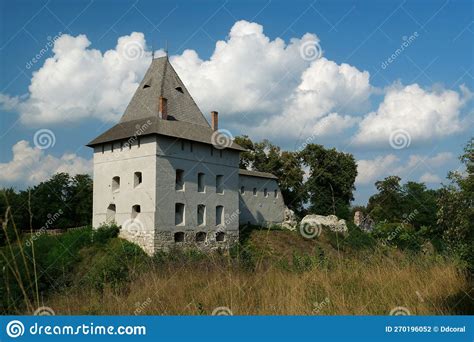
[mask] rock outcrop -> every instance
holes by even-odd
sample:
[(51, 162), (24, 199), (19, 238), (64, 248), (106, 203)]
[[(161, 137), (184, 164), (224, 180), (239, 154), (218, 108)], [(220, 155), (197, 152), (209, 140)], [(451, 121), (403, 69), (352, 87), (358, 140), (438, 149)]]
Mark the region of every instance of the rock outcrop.
[(301, 226), (306, 226), (318, 228), (319, 227), (328, 227), (331, 231), (340, 232), (347, 232), (348, 229), (345, 220), (341, 219), (334, 215), (322, 216), (324, 215), (306, 215), (301, 222)]
[(281, 224), (281, 227), (288, 230), (295, 231), (297, 226), (296, 215), (295, 217), (294, 211), (286, 207), (284, 213), (284, 220)]
[(374, 220), (368, 215), (366, 216), (365, 217), (361, 211), (356, 211), (354, 215), (354, 224), (357, 226), (362, 230), (366, 232), (370, 232), (374, 229), (375, 225), (375, 224)]

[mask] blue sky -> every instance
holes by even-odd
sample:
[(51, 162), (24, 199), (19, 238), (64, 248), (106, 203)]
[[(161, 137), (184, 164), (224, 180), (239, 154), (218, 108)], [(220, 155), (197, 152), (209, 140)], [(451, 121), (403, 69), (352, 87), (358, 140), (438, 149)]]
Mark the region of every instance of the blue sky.
[[(91, 150), (83, 145), (115, 123), (149, 63), (151, 50), (162, 50), (167, 42), (171, 61), (205, 114), (210, 110), (219, 110), (221, 126), (235, 135), (247, 134), (256, 139), (266, 137), (286, 149), (298, 149), (306, 142), (318, 143), (354, 154), (360, 164), (355, 203), (364, 203), (374, 191), (373, 182), (393, 173), (401, 174), (404, 180), (425, 181), (429, 187), (439, 187), (448, 171), (460, 167), (457, 158), (466, 142), (472, 137), (473, 111), (473, 6), (471, 1), (208, 1), (204, 2), (166, 1), (0, 1), (0, 184), (22, 188), (43, 179), (56, 171), (85, 172), (90, 169)], [(106, 51), (121, 54), (120, 36), (124, 45), (133, 41), (139, 49), (139, 58), (122, 60), (121, 66), (107, 68)], [(34, 136), (40, 129), (54, 138), (54, 143), (40, 150)], [(307, 41), (317, 48), (317, 58), (300, 56)], [(395, 132), (401, 134), (402, 148), (392, 146)], [(107, 92), (106, 87), (122, 88), (115, 98)], [(82, 93), (95, 85), (94, 95)]]

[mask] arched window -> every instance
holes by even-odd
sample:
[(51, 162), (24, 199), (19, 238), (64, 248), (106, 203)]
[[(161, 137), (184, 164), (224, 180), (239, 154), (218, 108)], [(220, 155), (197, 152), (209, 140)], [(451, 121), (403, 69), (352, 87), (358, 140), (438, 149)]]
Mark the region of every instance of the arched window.
[(120, 188), (120, 177), (118, 176), (116, 176), (112, 178), (112, 185), (111, 183), (112, 191), (114, 192), (119, 190)]
[(116, 205), (114, 204), (109, 204), (108, 209), (107, 207), (106, 220), (107, 223), (111, 223), (115, 221), (116, 207)]
[(136, 218), (141, 211), (141, 206), (137, 204), (132, 206), (132, 219)]
[(196, 234), (196, 242), (204, 242), (206, 239), (206, 233), (204, 232), (199, 232), (197, 233)]
[(134, 175), (134, 187), (136, 187), (142, 183), (142, 173), (140, 172), (135, 172)]

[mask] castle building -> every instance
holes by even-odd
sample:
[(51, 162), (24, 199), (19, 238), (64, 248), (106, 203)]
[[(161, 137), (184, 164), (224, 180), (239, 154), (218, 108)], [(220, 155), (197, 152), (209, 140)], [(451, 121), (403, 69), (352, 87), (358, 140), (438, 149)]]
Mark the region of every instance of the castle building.
[(102, 224), (114, 222), (121, 226), (120, 236), (140, 245), (148, 254), (176, 247), (194, 247), (205, 250), (220, 248), (225, 249), (239, 240), (239, 225), (248, 224), (265, 225), (282, 222), (285, 208), (276, 177), (272, 174), (239, 169), (239, 153), (246, 150), (218, 131), (218, 112), (211, 112), (211, 126), (207, 121), (167, 58), (163, 57), (154, 59), (119, 122), (86, 145), (93, 148), (94, 181), (93, 196), (93, 226), (97, 228)]

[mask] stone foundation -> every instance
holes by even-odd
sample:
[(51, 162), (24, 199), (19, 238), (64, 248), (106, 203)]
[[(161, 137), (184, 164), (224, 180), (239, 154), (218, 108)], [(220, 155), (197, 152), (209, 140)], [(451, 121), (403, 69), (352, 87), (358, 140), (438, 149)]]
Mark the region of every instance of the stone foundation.
[(124, 229), (120, 229), (119, 237), (123, 238), (138, 245), (149, 255), (153, 255), (155, 250), (154, 249), (154, 231), (129, 231)]
[[(121, 228), (119, 235), (120, 237), (136, 244), (142, 248), (147, 254), (151, 256), (158, 251), (163, 251), (167, 252), (174, 248), (192, 249), (196, 249), (207, 252), (219, 249), (225, 250), (229, 249), (232, 245), (238, 242), (240, 232), (236, 231), (213, 230), (207, 231), (184, 231), (184, 240), (181, 242), (175, 242), (174, 232), (166, 231), (129, 231)], [(205, 232), (206, 234), (204, 241), (196, 241), (196, 234), (199, 232)], [(224, 241), (216, 241), (217, 233), (224, 233)]]
[[(166, 252), (174, 248), (193, 249), (197, 249), (206, 252), (219, 249), (225, 250), (229, 249), (232, 245), (238, 242), (239, 236), (239, 231), (230, 231), (214, 230), (212, 231), (206, 231), (206, 237), (204, 241), (196, 241), (196, 235), (199, 231), (184, 231), (184, 240), (181, 242), (175, 242), (174, 232), (166, 231), (157, 231), (155, 235), (155, 251), (164, 251)], [(217, 233), (224, 233), (224, 241), (219, 241), (216, 240)]]

